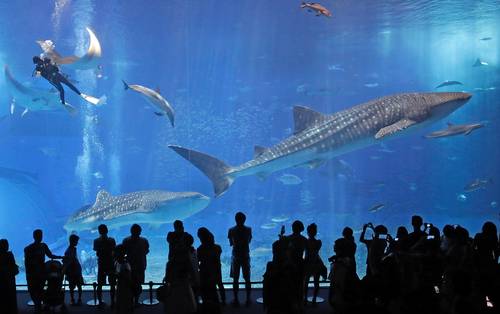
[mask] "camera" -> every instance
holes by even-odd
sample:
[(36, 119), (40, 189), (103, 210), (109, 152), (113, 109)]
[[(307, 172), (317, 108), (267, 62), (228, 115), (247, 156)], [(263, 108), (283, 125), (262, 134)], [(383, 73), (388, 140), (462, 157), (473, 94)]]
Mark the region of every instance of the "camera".
[(433, 235), (428, 235), (427, 238), (427, 240), (434, 240), (435, 238), (435, 236)]
[(387, 234), (379, 234), (378, 237), (380, 239), (386, 240), (388, 236)]

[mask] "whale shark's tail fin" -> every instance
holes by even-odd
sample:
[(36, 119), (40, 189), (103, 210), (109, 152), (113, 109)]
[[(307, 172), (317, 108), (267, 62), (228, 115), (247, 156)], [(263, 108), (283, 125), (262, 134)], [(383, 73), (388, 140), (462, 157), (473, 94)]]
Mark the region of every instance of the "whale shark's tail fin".
[(173, 145), (168, 146), (185, 159), (189, 161), (206, 175), (212, 182), (214, 188), (215, 196), (217, 197), (221, 195), (230, 187), (234, 180), (235, 179), (227, 175), (232, 168), (224, 162), (216, 158), (209, 155), (182, 147)]

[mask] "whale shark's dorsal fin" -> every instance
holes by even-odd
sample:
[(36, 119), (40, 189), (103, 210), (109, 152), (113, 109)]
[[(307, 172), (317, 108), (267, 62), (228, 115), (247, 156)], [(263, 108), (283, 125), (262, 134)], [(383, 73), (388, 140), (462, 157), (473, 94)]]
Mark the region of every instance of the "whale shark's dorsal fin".
[(110, 193), (103, 189), (104, 190), (99, 190), (97, 194), (96, 199), (94, 206), (98, 206), (100, 204), (109, 200), (112, 196)]
[(294, 135), (301, 132), (317, 123), (325, 120), (326, 116), (322, 114), (307, 107), (301, 106), (294, 106), (293, 112), (294, 118)]
[(256, 158), (263, 154), (268, 148), (261, 146), (256, 145), (255, 147), (254, 145), (254, 158)]

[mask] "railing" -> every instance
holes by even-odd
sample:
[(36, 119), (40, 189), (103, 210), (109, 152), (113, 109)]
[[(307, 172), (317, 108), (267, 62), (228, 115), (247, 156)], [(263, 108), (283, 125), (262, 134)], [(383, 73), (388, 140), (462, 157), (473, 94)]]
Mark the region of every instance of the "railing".
[[(148, 298), (142, 301), (142, 304), (150, 306), (158, 304), (160, 302), (155, 298), (153, 296), (153, 287), (159, 287), (165, 283), (155, 283), (151, 281), (146, 284), (143, 284), (142, 287), (146, 286), (148, 289)], [(93, 295), (93, 299), (92, 299), (85, 303), (90, 306), (96, 306), (100, 305), (97, 299), (97, 283), (93, 282), (92, 284), (82, 284), (82, 286), (87, 287), (92, 287)], [(260, 281), (251, 281), (250, 285), (255, 288), (261, 288), (263, 283)], [(321, 280), (320, 283), (320, 287), (324, 287), (330, 284), (330, 281)], [(233, 286), (233, 282), (223, 282), (224, 287), (229, 289)], [(28, 287), (28, 284), (17, 284), (16, 287)], [(320, 303), (325, 301), (321, 298), (319, 296), (316, 302)], [(247, 283), (243, 282), (238, 282), (238, 286), (243, 286)], [(262, 298), (258, 298), (257, 301), (258, 303), (262, 303)], [(109, 287), (109, 284), (103, 284), (102, 287)], [(33, 302), (29, 300), (28, 305), (32, 306)], [(63, 283), (63, 287), (69, 286), (69, 284)], [(308, 297), (308, 300), (311, 301), (312, 297)], [(308, 286), (311, 287), (311, 281)]]

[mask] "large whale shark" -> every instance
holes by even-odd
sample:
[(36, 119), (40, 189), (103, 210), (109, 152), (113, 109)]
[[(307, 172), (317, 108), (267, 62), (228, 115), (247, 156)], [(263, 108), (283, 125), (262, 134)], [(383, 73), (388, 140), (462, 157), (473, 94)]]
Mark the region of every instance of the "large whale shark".
[(405, 135), (439, 120), (445, 117), (463, 105), (471, 98), (471, 94), (461, 92), (447, 93), (410, 93), (387, 96), (370, 101), (330, 115), (322, 114), (306, 107), (298, 106), (294, 107), (295, 130), (293, 135), (274, 146), (269, 148), (256, 147), (253, 159), (235, 167), (230, 166), (218, 159), (206, 154), (171, 144), (169, 147), (202, 171), (212, 182), (216, 196), (223, 194), (231, 185), (237, 177), (252, 175), (264, 177), (273, 172), (292, 167), (304, 165), (314, 168), (331, 158), (396, 137)]
[(71, 69), (78, 70), (96, 69), (98, 65), (99, 60), (102, 55), (102, 52), (100, 43), (93, 31), (90, 28), (86, 27), (89, 37), (90, 43), (87, 51), (85, 55), (81, 57), (73, 56), (69, 56), (63, 57), (60, 53), (55, 50), (55, 44), (50, 40), (36, 40), (40, 47), (43, 51), (43, 55), (51, 59), (55, 63)]
[(7, 65), (4, 65), (4, 72), (8, 92), (13, 99), (11, 105), (11, 114), (13, 113), (16, 105), (25, 108), (23, 115), (30, 111), (60, 111), (64, 108), (71, 114), (76, 114), (77, 109), (69, 104), (62, 105), (59, 97), (59, 93), (54, 89), (44, 89), (31, 86), (27, 84), (22, 84), (14, 78)]
[(69, 232), (77, 232), (85, 230), (94, 230), (101, 224), (107, 224), (108, 228), (117, 228), (135, 223), (141, 223), (154, 225), (158, 225), (172, 222), (177, 219), (184, 219), (204, 209), (209, 203), (210, 199), (206, 196), (196, 192), (175, 192), (156, 190), (140, 191), (114, 196), (104, 190), (100, 190), (97, 195), (95, 203), (90, 206), (86, 206), (82, 208), (69, 218), (63, 228)]

